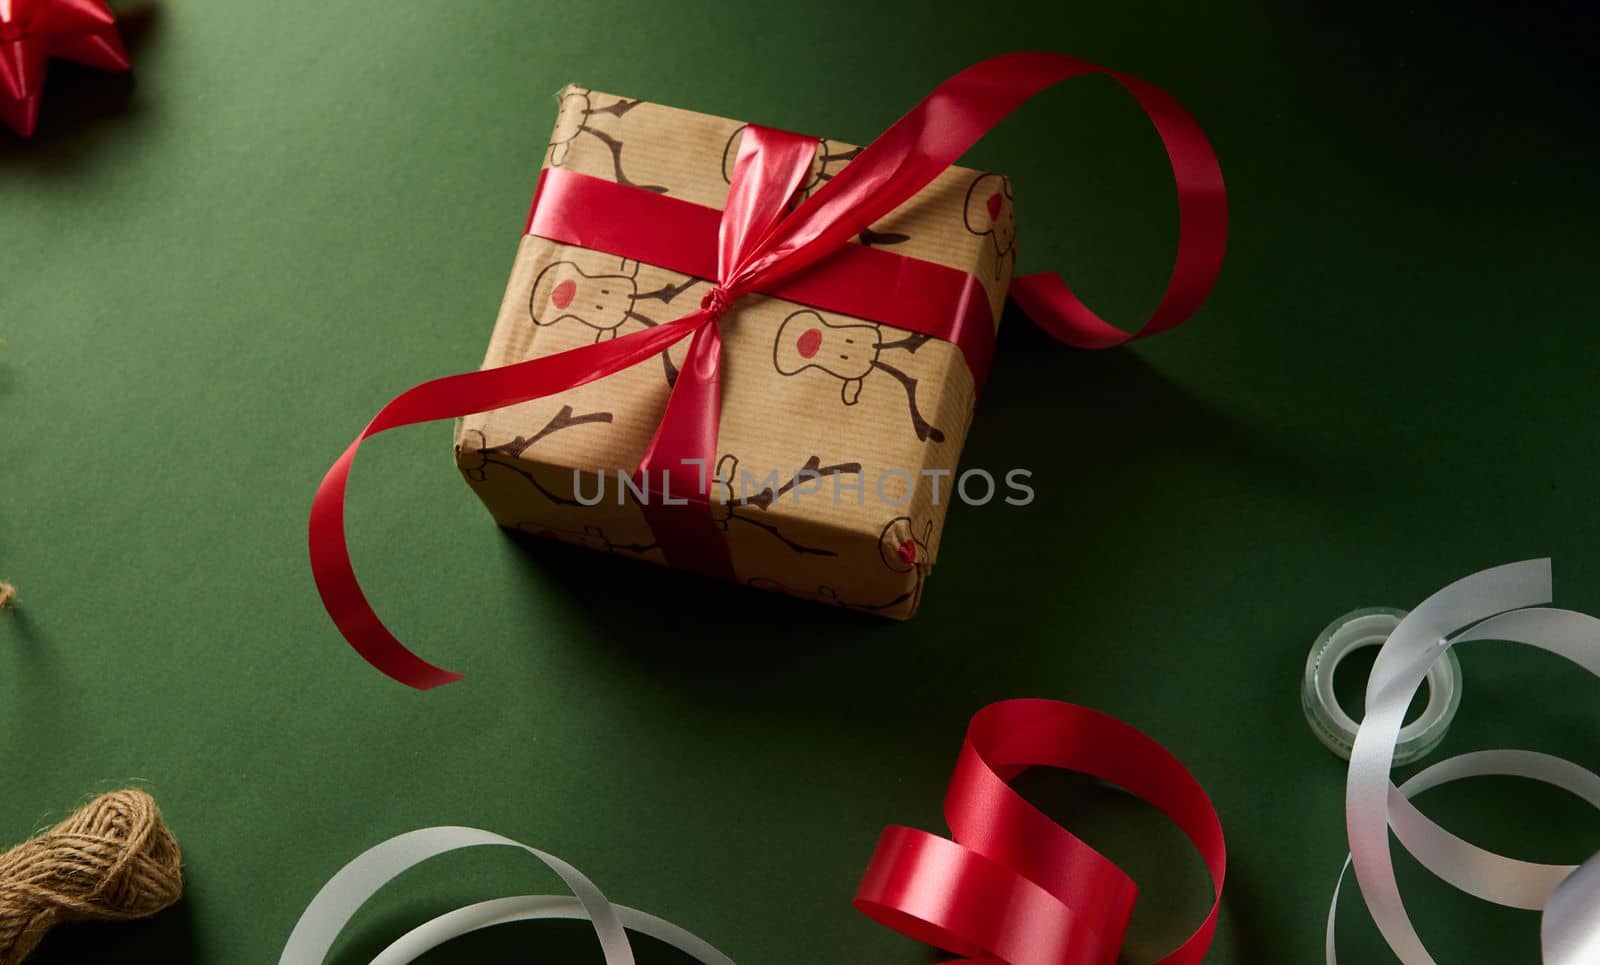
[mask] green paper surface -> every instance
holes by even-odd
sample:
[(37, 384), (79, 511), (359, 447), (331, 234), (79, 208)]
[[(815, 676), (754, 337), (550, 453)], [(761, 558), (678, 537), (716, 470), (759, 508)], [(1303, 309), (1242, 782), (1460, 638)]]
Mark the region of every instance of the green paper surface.
[[(561, 855), (614, 898), (683, 924), (743, 963), (926, 963), (931, 953), (859, 916), (848, 902), (883, 824), (942, 829), (939, 804), (969, 715), (992, 699), (1036, 695), (1084, 703), (1128, 720), (1176, 752), (1214, 796), (1231, 848), (1226, 901), (1210, 963), (1319, 962), (1328, 897), (1344, 854), (1343, 767), (1306, 730), (1297, 693), (1307, 647), (1327, 620), (1359, 605), (1409, 606), (1452, 579), (1495, 563), (1552, 554), (1560, 605), (1600, 612), (1596, 284), (1595, 76), (1579, 44), (1591, 16), (1572, 4), (1546, 6), (1208, 3), (694, 5), (167, 0), (144, 9), (125, 2), (134, 80), (55, 65), (35, 140), (0, 139), (0, 575), (19, 586), (21, 606), (0, 614), (0, 842), (17, 842), (95, 792), (136, 780), (155, 794), (185, 847), (189, 892), (181, 906), (147, 923), (62, 928), (36, 962), (271, 963), (304, 905), (339, 865), (381, 838), (430, 823), (481, 825)], [(577, 81), (689, 108), (864, 144), (946, 76), (980, 57), (1027, 46), (1065, 51), (1150, 79), (1179, 97), (1211, 135), (1231, 189), (1232, 245), (1218, 290), (1191, 326), (1126, 351), (1075, 353), (1008, 318), (962, 465), (1033, 471), (1033, 506), (954, 507), (920, 615), (899, 625), (500, 533), (452, 466), (448, 423), (397, 432), (366, 445), (351, 480), (352, 555), (379, 614), (423, 656), (468, 674), (465, 682), (422, 695), (390, 682), (355, 657), (323, 613), (309, 574), (304, 529), (314, 487), (331, 461), (388, 397), (426, 378), (473, 368), (483, 355), (562, 84)], [(966, 159), (1014, 179), (1023, 272), (1060, 267), (1089, 303), (1125, 325), (1153, 309), (1170, 262), (1176, 219), (1160, 144), (1132, 100), (1096, 78), (1036, 99)], [(1462, 714), (1441, 752), (1527, 746), (1597, 767), (1596, 681), (1544, 654), (1479, 644), (1465, 651)], [(1030, 774), (1025, 790), (1129, 870), (1142, 887), (1126, 960), (1147, 963), (1188, 932), (1208, 904), (1201, 863), (1154, 811), (1080, 780)], [(1579, 862), (1600, 846), (1600, 820), (1560, 794), (1506, 779), (1442, 788), (1421, 800), (1451, 830), (1529, 860)], [(354, 965), (424, 917), (474, 899), (556, 889), (554, 877), (510, 852), (449, 858), (405, 877), (357, 920), (336, 960)], [(1400, 883), (1440, 962), (1535, 961), (1538, 917), (1458, 896), (1401, 857)], [(427, 962), (599, 961), (581, 924), (515, 926), (435, 952)], [(1340, 929), (1341, 956), (1358, 963), (1391, 960), (1350, 888)]]

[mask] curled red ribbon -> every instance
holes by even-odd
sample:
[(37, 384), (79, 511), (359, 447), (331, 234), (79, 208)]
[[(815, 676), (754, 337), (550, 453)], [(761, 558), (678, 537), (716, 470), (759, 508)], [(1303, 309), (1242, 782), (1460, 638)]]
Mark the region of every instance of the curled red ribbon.
[(1014, 297), (1042, 328), (1071, 345), (1105, 347), (1175, 326), (1200, 306), (1219, 273), (1226, 238), (1226, 201), (1220, 169), (1200, 126), (1168, 95), (1143, 81), (1059, 53), (1028, 52), (1003, 55), (969, 67), (941, 85), (794, 210), (786, 208), (809, 164), (816, 140), (751, 125), (742, 141), (718, 235), (716, 288), (700, 310), (677, 320), (605, 342), (500, 368), (447, 377), (412, 388), (387, 404), (330, 469), (318, 489), (311, 512), (309, 540), (313, 574), (325, 606), (349, 643), (379, 670), (412, 687), (428, 688), (460, 678), (413, 655), (386, 629), (362, 593), (348, 557), (342, 506), (351, 463), (362, 440), (388, 429), (504, 407), (573, 388), (646, 360), (684, 338), (692, 339), (657, 432), (635, 476), (646, 487), (660, 480), (685, 504), (649, 499), (645, 515), (671, 564), (726, 578), (733, 573), (727, 547), (711, 516), (707, 468), (715, 465), (720, 404), (720, 317), (740, 296), (790, 280), (838, 252), (848, 241), (916, 194), (1021, 103), (1053, 84), (1087, 73), (1106, 74), (1121, 83), (1147, 111), (1167, 149), (1177, 186), (1181, 222), (1178, 252), (1166, 293), (1152, 317), (1136, 333), (1125, 333), (1097, 318), (1054, 274), (1020, 277), (1012, 283)]
[(945, 801), (945, 814), (954, 840), (896, 825), (884, 831), (855, 898), (856, 907), (885, 926), (970, 960), (1015, 965), (1115, 965), (1136, 894), (1134, 883), (1114, 864), (1037, 810), (1006, 784), (1028, 766), (1051, 766), (1086, 773), (1119, 786), (1150, 802), (1172, 819), (1197, 847), (1213, 879), (1217, 899), (1198, 930), (1158, 965), (1194, 965), (1210, 947), (1220, 906), (1226, 861), (1223, 833), (1212, 803), (1194, 777), (1161, 745), (1117, 719), (1080, 706), (1043, 699), (1017, 699), (991, 704), (972, 718)]

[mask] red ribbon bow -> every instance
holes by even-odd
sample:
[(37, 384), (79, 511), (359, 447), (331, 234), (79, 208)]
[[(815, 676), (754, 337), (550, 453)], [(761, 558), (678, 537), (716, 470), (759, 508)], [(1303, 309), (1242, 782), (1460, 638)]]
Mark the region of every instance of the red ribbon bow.
[(115, 17), (102, 0), (0, 0), (0, 119), (24, 138), (33, 134), (50, 57), (55, 57), (110, 71), (128, 71), (130, 63), (115, 26)]
[(1115, 718), (1080, 706), (1042, 699), (1015, 699), (992, 704), (973, 716), (945, 802), (945, 814), (954, 840), (896, 825), (884, 831), (854, 901), (858, 910), (902, 933), (968, 959), (1000, 965), (1116, 965), (1136, 893), (1135, 885), (1119, 868), (1025, 801), (1006, 782), (1030, 766), (1049, 766), (1082, 772), (1115, 784), (1150, 802), (1174, 821), (1199, 849), (1213, 880), (1217, 900), (1198, 930), (1157, 965), (1195, 965), (1206, 955), (1216, 926), (1227, 857), (1221, 825), (1205, 791), (1181, 763), (1155, 741)]
[(816, 139), (750, 125), (742, 139), (718, 233), (716, 286), (698, 311), (677, 320), (601, 343), (490, 370), (445, 377), (410, 389), (387, 404), (327, 472), (312, 506), (309, 541), (314, 578), (330, 615), (350, 644), (378, 669), (403, 683), (423, 689), (460, 679), (409, 652), (384, 626), (360, 590), (345, 545), (343, 502), (350, 466), (362, 440), (389, 429), (500, 408), (570, 389), (652, 358), (685, 337), (692, 340), (659, 426), (635, 475), (642, 492), (658, 482), (686, 504), (651, 498), (641, 506), (669, 562), (713, 576), (732, 577), (726, 543), (712, 521), (707, 473), (715, 463), (720, 404), (720, 320), (737, 298), (802, 274), (916, 194), (1022, 102), (1054, 84), (1083, 74), (1102, 73), (1120, 82), (1149, 114), (1167, 150), (1176, 180), (1181, 223), (1177, 257), (1165, 295), (1151, 318), (1135, 333), (1125, 333), (1095, 316), (1054, 273), (1017, 278), (1011, 288), (1018, 303), (1044, 330), (1072, 345), (1103, 348), (1174, 327), (1194, 312), (1208, 295), (1220, 269), (1226, 238), (1226, 200), (1220, 169), (1201, 128), (1169, 95), (1139, 79), (1057, 53), (1025, 52), (1003, 55), (969, 67), (941, 85), (794, 210), (787, 206), (809, 170)]

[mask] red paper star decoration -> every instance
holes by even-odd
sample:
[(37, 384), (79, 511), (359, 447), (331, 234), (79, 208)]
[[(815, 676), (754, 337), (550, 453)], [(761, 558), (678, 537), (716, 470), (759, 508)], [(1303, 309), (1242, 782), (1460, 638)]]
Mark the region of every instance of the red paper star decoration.
[(115, 17), (102, 0), (0, 0), (0, 120), (24, 138), (34, 131), (49, 58), (54, 57), (109, 71), (126, 71), (131, 66), (115, 25)]

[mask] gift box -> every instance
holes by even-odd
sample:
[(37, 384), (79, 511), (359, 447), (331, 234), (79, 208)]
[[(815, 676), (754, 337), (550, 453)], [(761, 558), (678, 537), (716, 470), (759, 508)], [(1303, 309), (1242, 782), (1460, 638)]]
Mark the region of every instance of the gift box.
[[(722, 396), (716, 464), (708, 472), (715, 524), (725, 539), (738, 582), (902, 619), (913, 614), (938, 554), (939, 535), (957, 487), (957, 466), (976, 398), (977, 378), (957, 345), (921, 333), (779, 297), (751, 296), (731, 308), (722, 324)], [(681, 341), (650, 362), (545, 398), (467, 417), (458, 426), (454, 448), (459, 468), (500, 525), (648, 562), (668, 562), (627, 479), (650, 443), (689, 347)], [(715, 282), (629, 257), (528, 234), (522, 238), (482, 368), (491, 369), (600, 342), (664, 323), (696, 307)], [(574, 86), (563, 90), (545, 166), (721, 211), (747, 124)], [(898, 271), (907, 259), (938, 267), (979, 287), (991, 332), (1001, 313), (1016, 254), (1011, 185), (1000, 175), (951, 166), (908, 201), (849, 242), (893, 255), (884, 270)], [(820, 138), (796, 199), (805, 198), (860, 152), (855, 145)], [(973, 499), (1022, 498), (999, 477), (973, 476), (963, 486)]]
[[(821, 602), (905, 619), (916, 610), (937, 555), (943, 521), (953, 502), (1027, 502), (1033, 489), (1019, 473), (958, 468), (959, 456), (988, 368), (1006, 293), (1043, 329), (1071, 345), (1103, 348), (1178, 325), (1203, 303), (1221, 267), (1227, 211), (1220, 170), (1202, 130), (1170, 96), (1146, 82), (1063, 55), (1031, 51), (994, 57), (956, 74), (864, 148), (575, 87), (564, 89), (530, 213), (482, 369), (417, 385), (387, 403), (326, 473), (313, 503), (308, 541), (317, 589), (340, 632), (371, 664), (408, 685), (427, 689), (460, 676), (420, 659), (388, 631), (360, 589), (345, 543), (343, 503), (351, 466), (363, 440), (390, 429), (454, 417), (456, 464), (499, 524), (509, 528)], [(1142, 327), (1130, 333), (1100, 320), (1052, 273), (1012, 277), (1016, 253), (1011, 184), (1002, 176), (954, 166), (966, 150), (1012, 110), (1051, 85), (1085, 74), (1109, 75), (1131, 93), (1153, 122), (1172, 163), (1180, 218), (1178, 252), (1163, 300)]]

